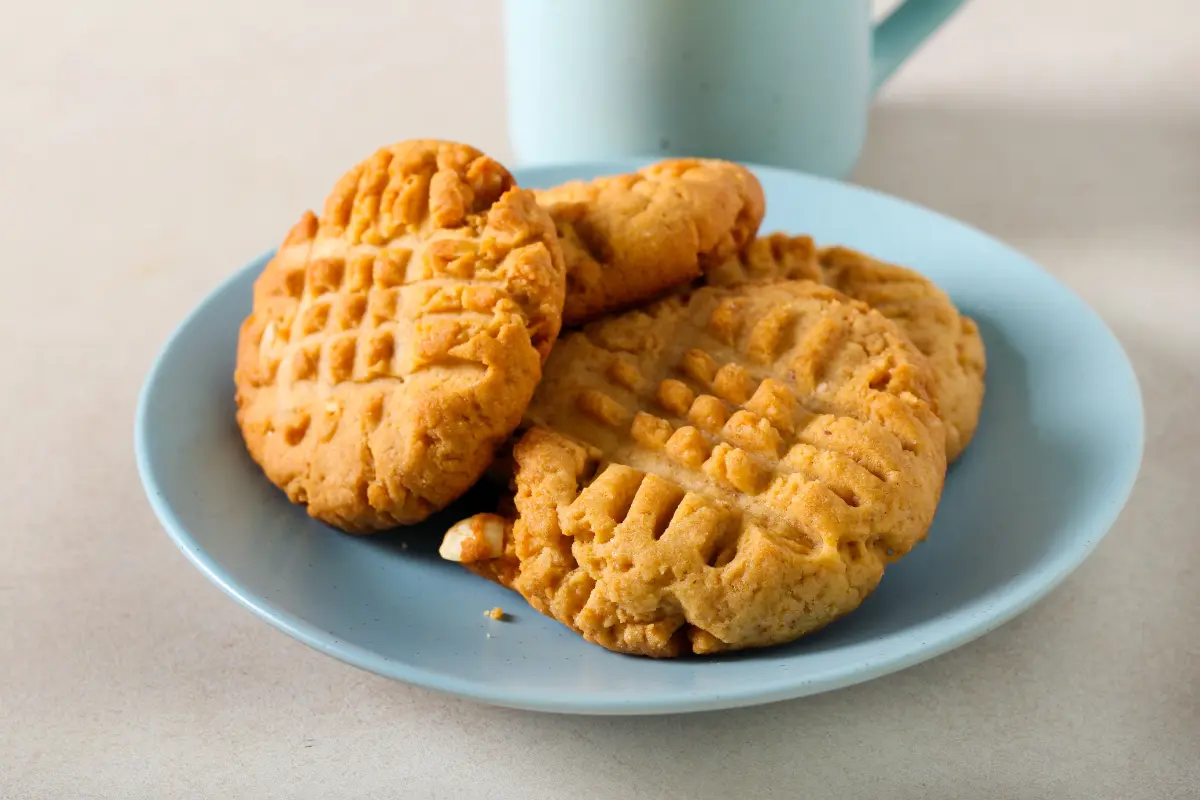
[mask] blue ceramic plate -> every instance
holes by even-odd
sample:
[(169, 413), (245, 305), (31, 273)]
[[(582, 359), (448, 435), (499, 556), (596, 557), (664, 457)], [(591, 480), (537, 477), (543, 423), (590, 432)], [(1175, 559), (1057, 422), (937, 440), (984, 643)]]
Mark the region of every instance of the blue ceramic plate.
[[(857, 612), (813, 636), (785, 646), (715, 658), (659, 661), (616, 655), (591, 644), (527, 607), (519, 597), (438, 559), (435, 551), (442, 532), (472, 500), (417, 527), (369, 538), (354, 538), (314, 522), (266, 481), (246, 454), (234, 422), (232, 373), (238, 325), (251, 308), (251, 283), (269, 257), (265, 254), (231, 276), (190, 315), (170, 339), (146, 381), (136, 420), (136, 454), (148, 498), (171, 537), (196, 567), (238, 602), (293, 637), (350, 664), (413, 684), (501, 705), (550, 711), (611, 714), (658, 713), (735, 707), (812, 694), (871, 679), (946, 652), (1003, 624), (1047, 594), (1087, 556), (1114, 521), (1134, 482), (1143, 449), (1143, 414), (1138, 384), (1126, 356), (1108, 328), (1077, 297), (1024, 257), (977, 231), (914, 205), (858, 188), (770, 168), (759, 168), (770, 211), (762, 229), (809, 232), (825, 243), (843, 243), (918, 269), (933, 279), (981, 326), (989, 360), (987, 394), (977, 437), (949, 475), (929, 540), (888, 571), (880, 587)], [(631, 161), (518, 170), (519, 183), (533, 188), (634, 169), (642, 163)], [(492, 622), (482, 613), (497, 604), (513, 614), (511, 622)]]

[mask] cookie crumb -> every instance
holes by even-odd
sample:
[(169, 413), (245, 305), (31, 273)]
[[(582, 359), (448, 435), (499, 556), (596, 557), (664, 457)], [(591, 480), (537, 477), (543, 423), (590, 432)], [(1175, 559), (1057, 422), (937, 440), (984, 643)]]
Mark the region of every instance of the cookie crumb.
[(484, 615), (493, 620), (500, 621), (505, 620), (507, 617), (503, 609), (498, 606), (484, 612)]

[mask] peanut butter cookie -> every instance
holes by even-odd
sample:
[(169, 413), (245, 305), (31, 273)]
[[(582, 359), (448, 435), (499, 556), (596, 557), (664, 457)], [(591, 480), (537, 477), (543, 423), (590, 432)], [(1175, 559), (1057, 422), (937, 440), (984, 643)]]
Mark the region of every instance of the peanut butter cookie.
[(385, 147), (344, 175), (327, 200), (321, 218), (306, 212), (255, 283), (253, 310), (241, 327), (235, 375), (238, 422), (250, 453), (270, 479), (313, 516), (350, 532), (365, 532), (420, 521), (470, 488), (516, 425), (531, 398), (560, 325), (566, 273), (554, 226), (531, 192), (517, 188), (507, 169), (470, 146), (424, 139)]
[(821, 281), (821, 275), (816, 246), (812, 238), (807, 236), (795, 236), (776, 232), (756, 239), (737, 253), (723, 260), (706, 266), (704, 277), (706, 283), (713, 286), (732, 287), (750, 283), (773, 282), (783, 280), (806, 280)]
[(704, 288), (597, 322), (565, 337), (555, 348), (525, 421), (528, 428), (515, 445), (512, 509), (469, 518), (447, 531), (440, 553), (522, 594), (532, 606), (608, 649), (656, 658), (781, 644), (818, 629), (857, 607), (878, 583), (887, 564), (901, 557), (925, 536), (936, 510), (945, 471), (944, 434), (931, 399), (932, 376), (927, 362), (884, 316), (812, 281), (793, 281), (726, 289)]
[(983, 342), (975, 322), (958, 311), (946, 293), (930, 280), (915, 271), (880, 261), (862, 253), (843, 247), (827, 247), (819, 252), (822, 282), (844, 294), (866, 303), (897, 323), (898, 327), (929, 360), (933, 369), (939, 414), (945, 426), (947, 459), (954, 462), (970, 442), (978, 425), (985, 389), (986, 356)]
[(723, 262), (745, 247), (753, 238), (765, 212), (763, 190), (752, 173), (737, 164), (719, 160), (681, 159), (660, 162), (631, 174), (572, 182), (537, 193), (538, 200), (555, 221), (567, 264), (567, 295), (563, 314), (565, 326), (575, 326), (616, 309), (647, 300), (700, 276), (703, 267)]
[(983, 398), (986, 363), (984, 346), (975, 322), (959, 313), (948, 296), (931, 281), (915, 271), (886, 263), (845, 247), (816, 248), (811, 237), (776, 233), (760, 238), (736, 256), (707, 269), (705, 279), (711, 285), (728, 287), (746, 283), (801, 278), (818, 280), (852, 298), (866, 303), (893, 321), (930, 361), (935, 376), (935, 396), (946, 433), (947, 460), (954, 461), (970, 441), (978, 423)]

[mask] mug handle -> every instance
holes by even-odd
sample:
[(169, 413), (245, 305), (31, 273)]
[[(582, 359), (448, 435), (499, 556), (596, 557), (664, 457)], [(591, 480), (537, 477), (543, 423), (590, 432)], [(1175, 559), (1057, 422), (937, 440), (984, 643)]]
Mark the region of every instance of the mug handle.
[(921, 44), (963, 4), (966, 0), (906, 0), (875, 26), (873, 32), (873, 56), (872, 93), (877, 92), (898, 67), (918, 49)]

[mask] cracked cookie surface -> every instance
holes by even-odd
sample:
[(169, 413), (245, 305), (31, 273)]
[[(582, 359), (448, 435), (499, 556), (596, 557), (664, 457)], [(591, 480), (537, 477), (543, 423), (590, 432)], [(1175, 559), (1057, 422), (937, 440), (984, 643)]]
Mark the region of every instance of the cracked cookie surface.
[(541, 376), (541, 365), (559, 332), (566, 271), (552, 221), (530, 191), (518, 189), (506, 168), (469, 146), (433, 140), (416, 140), (385, 147), (356, 166), (338, 182), (319, 217), (306, 212), (255, 282), (252, 312), (240, 329), (235, 377), (238, 423), (251, 456), (293, 502), (305, 504), (310, 515), (351, 532), (367, 532), (422, 520), (470, 488), (519, 421)]
[(985, 389), (986, 357), (984, 344), (975, 321), (960, 313), (943, 290), (920, 273), (875, 259), (862, 253), (843, 247), (827, 247), (818, 253), (822, 282), (848, 296), (866, 303), (894, 321), (929, 360), (934, 373), (939, 414), (945, 426), (947, 459), (952, 462), (958, 458), (970, 442), (978, 425)]
[(895, 322), (929, 360), (934, 372), (936, 401), (945, 427), (947, 459), (954, 462), (971, 440), (977, 427), (985, 389), (986, 358), (984, 345), (975, 321), (959, 313), (947, 294), (922, 274), (844, 247), (817, 248), (810, 237), (775, 233), (759, 238), (743, 251), (706, 271), (705, 282), (715, 286), (735, 286), (745, 283), (804, 278), (819, 281), (856, 300), (862, 301)]
[(857, 607), (879, 582), (886, 564), (902, 556), (924, 537), (933, 518), (945, 474), (944, 435), (931, 398), (932, 376), (926, 361), (890, 321), (865, 306), (808, 280), (729, 288), (703, 288), (595, 323), (565, 337), (556, 345), (514, 450), (512, 507), (465, 520), (447, 532), (448, 553), (471, 570), (520, 592), (533, 607), (610, 650), (659, 657), (773, 645), (813, 632)]
[(765, 213), (765, 203), (761, 187), (751, 171), (731, 162), (711, 159), (673, 159), (657, 163), (630, 174), (603, 177), (590, 181), (574, 181), (537, 193), (538, 200), (555, 220), (567, 265), (567, 292), (563, 315), (565, 326), (576, 326), (609, 312), (648, 300), (700, 276), (707, 265), (721, 263), (751, 242)]

